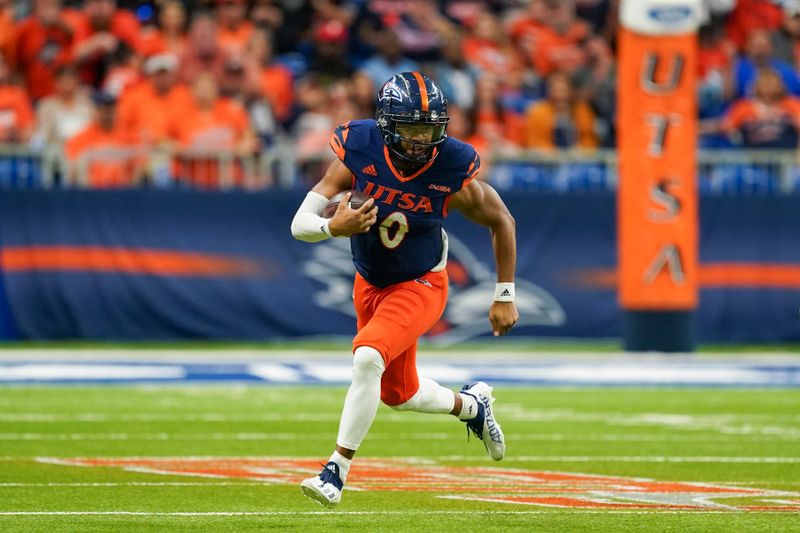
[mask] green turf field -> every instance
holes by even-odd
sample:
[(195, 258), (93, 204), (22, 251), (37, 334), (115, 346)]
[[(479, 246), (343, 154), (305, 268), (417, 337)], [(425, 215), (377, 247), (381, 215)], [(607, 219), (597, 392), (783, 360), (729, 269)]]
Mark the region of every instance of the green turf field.
[(486, 458), (480, 441), (467, 442), (464, 426), (448, 416), (399, 413), (382, 407), (355, 464), (347, 487), (342, 504), (331, 512), (302, 497), (296, 481), (318, 470), (333, 446), (344, 388), (284, 388), (225, 384), (204, 386), (70, 387), (3, 387), (0, 396), (0, 531), (254, 530), (363, 531), (800, 531), (800, 391), (788, 389), (582, 389), (496, 388), (496, 412), (508, 439), (507, 459), (497, 464)]

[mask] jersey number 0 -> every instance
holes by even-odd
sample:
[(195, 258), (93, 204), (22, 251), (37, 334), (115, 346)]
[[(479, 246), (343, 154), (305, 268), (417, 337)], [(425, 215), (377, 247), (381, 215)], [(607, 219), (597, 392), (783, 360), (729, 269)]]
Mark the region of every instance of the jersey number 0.
[[(390, 249), (393, 249), (400, 245), (409, 229), (407, 218), (402, 212), (397, 211), (392, 213), (382, 221), (379, 227), (380, 238), (383, 245)], [(396, 230), (393, 228), (397, 226)]]

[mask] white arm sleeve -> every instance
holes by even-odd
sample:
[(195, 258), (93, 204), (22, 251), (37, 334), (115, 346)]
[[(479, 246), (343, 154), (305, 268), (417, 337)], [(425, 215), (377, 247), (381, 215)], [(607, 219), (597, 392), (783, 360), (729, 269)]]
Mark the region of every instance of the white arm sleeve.
[(318, 242), (330, 238), (329, 219), (325, 219), (321, 215), (328, 201), (324, 196), (316, 192), (310, 191), (300, 206), (293, 219), (291, 225), (291, 233), (295, 239), (307, 242)]

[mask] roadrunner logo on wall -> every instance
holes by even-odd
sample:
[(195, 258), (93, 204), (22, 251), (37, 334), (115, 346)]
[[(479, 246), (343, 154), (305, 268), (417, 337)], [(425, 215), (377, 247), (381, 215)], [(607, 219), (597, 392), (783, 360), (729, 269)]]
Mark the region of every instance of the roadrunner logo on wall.
[[(452, 235), (448, 233), (449, 251), (447, 270), (450, 283), (448, 305), (442, 318), (427, 334), (428, 339), (444, 344), (451, 344), (482, 335), (491, 334), (488, 312), (495, 286), (495, 274), (473, 255), (467, 246)], [(313, 294), (314, 302), (321, 307), (338, 311), (355, 317), (353, 302), (353, 281), (355, 272), (348, 239), (332, 239), (313, 247), (311, 258), (302, 265), (302, 273), (318, 282), (323, 286)], [(541, 326), (558, 327), (566, 324), (566, 315), (560, 304), (545, 290), (532, 282), (517, 278), (515, 303), (521, 316), (516, 328), (524, 326)]]

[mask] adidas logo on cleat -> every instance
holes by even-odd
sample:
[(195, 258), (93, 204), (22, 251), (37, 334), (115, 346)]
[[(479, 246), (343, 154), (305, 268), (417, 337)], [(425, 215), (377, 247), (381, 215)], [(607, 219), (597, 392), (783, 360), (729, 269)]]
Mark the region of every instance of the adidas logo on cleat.
[(340, 502), (343, 488), (343, 484), (339, 472), (339, 466), (330, 460), (323, 468), (322, 472), (317, 476), (305, 479), (301, 482), (300, 487), (303, 494), (312, 500), (326, 507), (333, 507)]
[(472, 384), (463, 386), (460, 393), (470, 395), (478, 401), (478, 415), (473, 419), (465, 420), (468, 430), (483, 442), (487, 452), (491, 458), (497, 461), (503, 459), (505, 452), (505, 442), (503, 433), (493, 414), (492, 405), (493, 401), (492, 388), (483, 382), (476, 382)]

